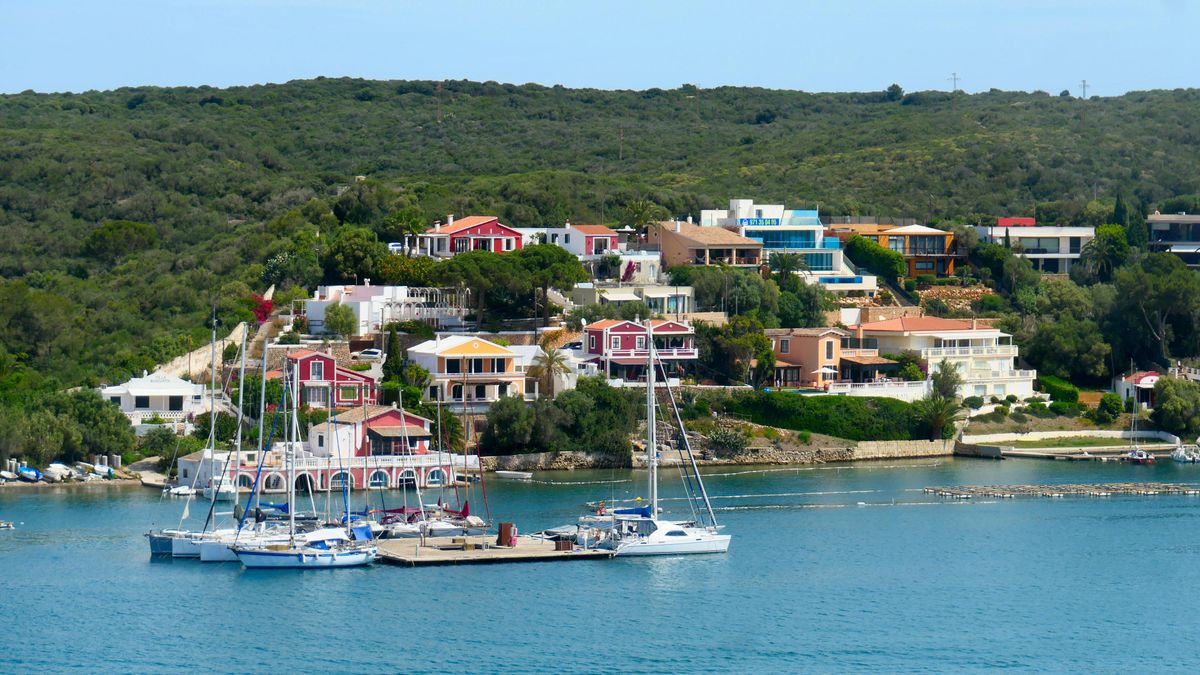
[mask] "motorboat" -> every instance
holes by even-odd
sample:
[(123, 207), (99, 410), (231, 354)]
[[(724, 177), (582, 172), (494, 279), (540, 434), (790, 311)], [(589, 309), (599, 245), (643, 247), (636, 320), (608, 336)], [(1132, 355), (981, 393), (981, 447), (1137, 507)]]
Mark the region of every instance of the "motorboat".
[(17, 469), (16, 475), (19, 479), (28, 482), (37, 482), (43, 479), (43, 474), (35, 468), (26, 466), (22, 466)]
[(205, 499), (212, 501), (237, 501), (239, 493), (232, 481), (223, 481), (219, 480), (214, 483), (211, 479), (208, 485), (205, 486), (202, 493)]
[(1200, 445), (1191, 447), (1183, 446), (1178, 447), (1170, 454), (1173, 461), (1180, 463), (1200, 463)]
[(198, 493), (195, 488), (187, 485), (179, 485), (172, 487), (164, 487), (163, 492), (171, 496), (181, 496), (185, 497), (189, 496), (193, 496)]
[(0, 530), (11, 530), (16, 528), (13, 523), (9, 521), (0, 521)]
[(533, 476), (532, 472), (503, 470), (498, 470), (493, 473), (498, 478), (508, 480), (527, 481), (531, 480)]
[(7, 481), (14, 481), (18, 480), (18, 476), (14, 473), (9, 471), (0, 471), (0, 479)]

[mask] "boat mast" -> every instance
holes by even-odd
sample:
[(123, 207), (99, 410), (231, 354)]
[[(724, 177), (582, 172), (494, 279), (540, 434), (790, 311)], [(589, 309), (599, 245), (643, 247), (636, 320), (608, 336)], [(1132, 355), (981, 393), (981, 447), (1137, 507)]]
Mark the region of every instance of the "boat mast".
[(657, 450), (656, 437), (656, 406), (654, 390), (655, 376), (654, 350), (652, 321), (648, 319), (646, 323), (648, 360), (647, 365), (647, 416), (646, 457), (648, 472), (648, 487), (652, 518), (658, 518)]
[[(238, 422), (235, 449), (235, 476), (241, 461), (241, 455), (244, 413), (245, 408), (244, 393), (247, 339), (248, 335), (248, 326), (244, 325), (241, 348), (241, 360), (239, 369)], [(234, 504), (237, 504), (238, 485), (236, 476), (234, 482)]]
[[(424, 503), (420, 485), (420, 479), (417, 475), (415, 464), (409, 451), (409, 440), (407, 429), (406, 417), (403, 399), (403, 393), (402, 389), (398, 391), (398, 401), (400, 413), (401, 432), (406, 455), (409, 459), (409, 466), (413, 468), (415, 489), (420, 516), (420, 520), (425, 521)], [(443, 475), (443, 483), (445, 478)]]
[[(210, 349), (211, 353), (210, 372), (210, 434), (208, 438), (209, 480), (208, 488), (212, 489), (213, 481), (213, 471), (216, 466), (215, 452), (216, 454), (215, 424), (216, 418), (215, 403), (217, 374), (216, 367), (216, 347), (217, 323), (216, 306), (214, 305), (212, 315)], [(206, 532), (213, 516), (211, 508), (201, 532)], [(219, 495), (213, 494), (214, 503)]]
[[(265, 399), (269, 348), (269, 331), (264, 331), (261, 369), (259, 422), (258, 441), (258, 455), (260, 462), (268, 449), (264, 446), (266, 442), (265, 433), (265, 421), (266, 403)], [(260, 492), (256, 489), (253, 497), (257, 506), (261, 504)], [(250, 501), (248, 498), (247, 511), (249, 508)]]
[[(294, 443), (295, 433), (298, 423), (296, 416), (299, 407), (298, 386), (294, 386), (292, 393), (292, 422), (289, 426), (289, 433), (285, 435), (285, 458), (288, 468), (287, 474), (289, 483), (288, 492), (289, 534), (289, 543), (294, 546), (295, 542), (295, 470)], [(294, 384), (299, 385), (299, 359), (293, 367), (292, 375)]]

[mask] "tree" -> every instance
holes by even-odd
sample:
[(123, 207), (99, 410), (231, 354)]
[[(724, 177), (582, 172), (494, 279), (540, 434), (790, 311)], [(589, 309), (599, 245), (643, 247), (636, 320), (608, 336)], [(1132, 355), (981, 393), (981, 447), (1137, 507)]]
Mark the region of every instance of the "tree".
[(955, 422), (962, 418), (962, 406), (956, 398), (942, 396), (935, 391), (925, 398), (914, 403), (914, 411), (921, 426), (928, 431), (928, 439), (935, 440), (952, 437)]
[(406, 256), (410, 256), (412, 250), (416, 248), (416, 237), (427, 229), (425, 217), (421, 209), (415, 206), (409, 206), (393, 211), (384, 218), (377, 230), (378, 234), (388, 241), (400, 242), (404, 244)]
[(114, 261), (129, 254), (151, 248), (157, 243), (158, 233), (153, 225), (126, 220), (113, 220), (105, 222), (90, 233), (84, 243), (85, 249), (93, 256), (109, 261)]
[(1122, 226), (1114, 224), (1097, 226), (1094, 238), (1082, 250), (1081, 261), (1100, 281), (1107, 282), (1112, 280), (1115, 270), (1125, 263), (1129, 255), (1129, 245), (1126, 233)]
[(334, 283), (356, 280), (360, 281), (374, 276), (388, 253), (385, 245), (379, 242), (375, 234), (367, 228), (354, 226), (344, 226), (339, 228), (326, 250), (322, 261), (326, 281)]
[(349, 306), (339, 303), (330, 305), (325, 309), (324, 328), (325, 333), (340, 337), (347, 337), (357, 334), (358, 324), (357, 318)]
[[(506, 296), (522, 296), (530, 292), (530, 280), (513, 254), (500, 254), (478, 250), (459, 254), (437, 266), (437, 276), (442, 282), (469, 288), (476, 305), (476, 322), (480, 325), (486, 325), (489, 312), (501, 311), (505, 308), (498, 302)], [(528, 307), (529, 303), (525, 301), (524, 306)]]
[[(235, 437), (237, 429), (237, 418), (227, 413), (218, 411), (216, 415), (215, 433), (217, 442), (227, 442)], [(210, 435), (210, 413), (206, 412), (197, 415), (193, 423), (194, 425), (193, 436), (199, 439), (208, 439)]]
[(564, 353), (553, 346), (553, 339), (550, 333), (545, 333), (540, 341), (540, 351), (535, 357), (527, 374), (539, 382), (539, 386), (543, 394), (553, 398), (555, 394), (554, 384), (558, 377), (567, 375), (570, 371), (568, 360)]
[(1100, 400), (1093, 414), (1093, 419), (1097, 424), (1104, 425), (1113, 423), (1120, 415), (1124, 409), (1123, 403), (1120, 397), (1116, 394), (1111, 392), (1103, 395)]
[(380, 261), (376, 270), (377, 277), (381, 283), (395, 285), (426, 287), (433, 285), (437, 264), (433, 259), (422, 256), (411, 257), (396, 255), (387, 255)]
[(1164, 377), (1158, 380), (1155, 385), (1155, 407), (1151, 413), (1151, 419), (1158, 428), (1179, 436), (1193, 436), (1200, 432), (1200, 385), (1183, 379)]
[(1115, 202), (1111, 222), (1128, 229), (1130, 222), (1130, 218), (1128, 208), (1122, 196), (1118, 195)]
[(770, 257), (770, 263), (777, 275), (777, 283), (782, 291), (792, 291), (798, 283), (802, 283), (796, 276), (797, 272), (808, 269), (808, 265), (803, 255), (796, 253), (773, 253)]
[(662, 207), (646, 199), (638, 199), (627, 204), (623, 212), (622, 221), (640, 231), (644, 231), (650, 225), (665, 220), (669, 217), (667, 211)]
[(781, 327), (816, 327), (826, 325), (825, 312), (835, 307), (836, 303), (831, 294), (820, 284), (799, 283), (793, 292), (780, 292), (778, 306), (779, 319)]
[(576, 256), (560, 246), (550, 244), (530, 245), (510, 255), (515, 258), (522, 268), (529, 283), (540, 289), (542, 307), (543, 325), (548, 327), (550, 315), (550, 302), (548, 294), (550, 287), (567, 293), (577, 284), (591, 278)]
[(885, 96), (886, 100), (894, 102), (902, 99), (904, 95), (904, 89), (899, 85), (893, 82), (885, 91)]
[(390, 326), (388, 330), (388, 337), (386, 351), (386, 356), (382, 368), (382, 372), (384, 380), (397, 380), (401, 377), (401, 373), (404, 362), (404, 356), (398, 333), (395, 326)]
[(1115, 280), (1115, 301), (1113, 327), (1130, 347), (1135, 357), (1170, 364), (1171, 354), (1190, 355), (1200, 352), (1200, 337), (1195, 329), (1196, 320), (1200, 313), (1200, 279), (1178, 256), (1166, 253), (1152, 253), (1118, 271)]
[(1102, 382), (1107, 374), (1112, 347), (1104, 340), (1099, 327), (1094, 321), (1077, 318), (1073, 313), (1065, 312), (1056, 318), (1041, 322), (1023, 349), (1024, 357), (1042, 373), (1070, 380), (1079, 379), (1094, 382)]
[(930, 377), (933, 395), (940, 397), (954, 400), (958, 398), (959, 387), (963, 384), (963, 380), (958, 370), (958, 363), (946, 360), (939, 362)]

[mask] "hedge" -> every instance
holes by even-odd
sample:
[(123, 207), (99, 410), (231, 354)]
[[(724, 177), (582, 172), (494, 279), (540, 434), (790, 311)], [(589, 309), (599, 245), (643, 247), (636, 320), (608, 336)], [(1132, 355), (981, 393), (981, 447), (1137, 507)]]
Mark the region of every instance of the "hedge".
[(893, 280), (907, 275), (907, 264), (902, 254), (883, 247), (873, 241), (854, 234), (847, 242), (845, 248), (845, 254), (857, 265), (865, 267), (877, 276)]
[(1046, 393), (1050, 395), (1053, 401), (1057, 401), (1071, 403), (1077, 403), (1079, 399), (1079, 389), (1069, 382), (1053, 376), (1047, 375), (1039, 375), (1038, 380), (1041, 387)]
[(747, 417), (757, 424), (796, 430), (805, 430), (851, 440), (907, 440), (923, 437), (920, 423), (911, 404), (899, 400), (883, 398), (840, 396), (805, 396), (784, 392), (747, 392), (733, 397), (727, 407), (729, 411)]

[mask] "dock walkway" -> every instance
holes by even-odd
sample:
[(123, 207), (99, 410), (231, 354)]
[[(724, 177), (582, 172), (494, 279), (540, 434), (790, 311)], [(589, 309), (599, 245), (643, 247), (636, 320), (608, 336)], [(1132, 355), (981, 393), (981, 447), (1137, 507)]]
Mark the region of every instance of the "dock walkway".
[(495, 534), (463, 537), (435, 537), (425, 539), (423, 543), (419, 538), (390, 539), (378, 541), (378, 561), (384, 563), (408, 566), (423, 566), (469, 564), (486, 564), (528, 562), (543, 562), (604, 559), (612, 557), (612, 552), (604, 550), (576, 549), (561, 551), (556, 550), (554, 542), (527, 536), (519, 536), (515, 547), (495, 545)]

